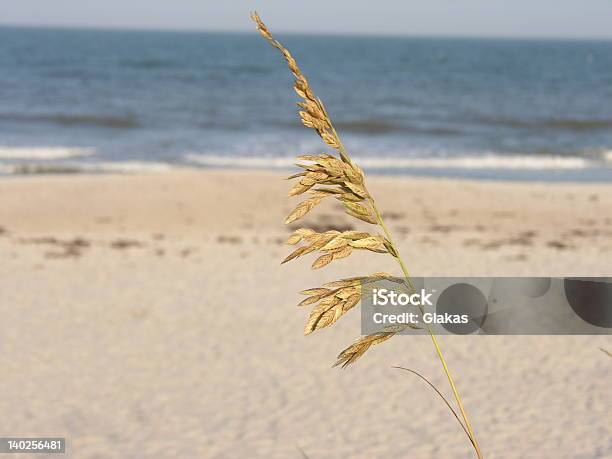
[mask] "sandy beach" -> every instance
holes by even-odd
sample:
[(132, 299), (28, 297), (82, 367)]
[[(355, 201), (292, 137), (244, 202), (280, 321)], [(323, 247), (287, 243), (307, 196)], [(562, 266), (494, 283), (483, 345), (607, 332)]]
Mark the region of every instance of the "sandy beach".
[[(279, 265), (288, 250), (283, 243), (290, 231), (281, 222), (297, 201), (286, 197), (288, 184), (278, 172), (220, 171), (183, 171), (146, 175), (83, 175), (11, 177), (0, 180), (0, 313), (2, 317), (0, 399), (0, 432), (8, 436), (64, 436), (67, 440), (69, 458), (304, 458), (468, 458), (474, 455), (461, 430), (432, 390), (410, 374), (390, 369), (393, 364), (416, 369), (446, 391), (446, 382), (428, 337), (400, 336), (372, 349), (355, 365), (344, 370), (330, 368), (338, 352), (359, 336), (359, 314), (353, 311), (332, 327), (305, 337), (301, 334), (308, 311), (297, 309), (298, 291), (343, 277), (379, 271), (399, 272), (391, 257), (359, 253), (312, 273), (307, 262)], [(369, 179), (369, 187), (382, 209), (413, 275), (612, 276), (612, 185), (499, 182), (376, 176)], [(610, 421), (612, 360), (598, 348), (612, 349), (612, 340), (605, 336), (526, 337), (512, 336), (465, 337), (445, 336), (440, 338), (486, 458), (612, 458), (612, 425)], [(325, 203), (303, 222), (319, 230), (362, 228), (330, 203)]]

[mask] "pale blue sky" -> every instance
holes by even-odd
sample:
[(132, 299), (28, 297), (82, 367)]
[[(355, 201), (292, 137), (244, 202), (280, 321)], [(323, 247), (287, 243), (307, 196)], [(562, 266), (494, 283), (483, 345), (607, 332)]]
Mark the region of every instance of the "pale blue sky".
[(340, 33), (423, 35), (538, 37), (591, 38), (612, 38), (612, 0), (310, 0), (306, 1), (288, 0), (263, 0), (259, 1), (227, 0), (218, 1), (198, 0), (2, 0), (0, 24), (62, 26), (244, 31), (253, 29), (247, 17), (250, 10), (256, 9), (276, 32)]

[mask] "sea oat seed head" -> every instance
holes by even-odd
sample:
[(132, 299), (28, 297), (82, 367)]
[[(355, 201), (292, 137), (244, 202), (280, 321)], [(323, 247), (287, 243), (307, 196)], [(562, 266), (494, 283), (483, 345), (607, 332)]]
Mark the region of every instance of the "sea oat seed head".
[[(304, 125), (315, 130), (321, 137), (326, 144), (335, 149), (339, 150), (341, 145), (339, 140), (331, 127), (331, 123), (322, 102), (313, 93), (307, 80), (301, 71), (291, 53), (279, 42), (273, 36), (256, 12), (251, 13), (252, 20), (257, 24), (257, 29), (260, 33), (271, 45), (279, 50), (283, 55), (291, 72), (295, 76), (294, 88), (296, 92), (304, 101), (299, 106), (305, 110), (300, 111), (300, 116)], [(349, 158), (341, 151), (341, 158), (347, 162), (350, 162)]]

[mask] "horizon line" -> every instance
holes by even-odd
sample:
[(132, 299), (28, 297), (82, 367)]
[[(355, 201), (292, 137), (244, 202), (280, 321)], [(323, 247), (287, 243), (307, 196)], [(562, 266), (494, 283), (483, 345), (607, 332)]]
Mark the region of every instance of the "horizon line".
[[(290, 31), (280, 28), (277, 35), (304, 36), (338, 37), (385, 38), (431, 38), (513, 40), (572, 41), (612, 41), (612, 36), (570, 36), (548, 35), (471, 35), (467, 34), (411, 33), (343, 32), (324, 31), (320, 32), (306, 31)], [(143, 32), (209, 34), (251, 34), (249, 29), (206, 29), (186, 28), (134, 26), (88, 25), (7, 23), (0, 22), (0, 28), (58, 30), (67, 30), (111, 32)], [(257, 29), (253, 28), (253, 34)]]

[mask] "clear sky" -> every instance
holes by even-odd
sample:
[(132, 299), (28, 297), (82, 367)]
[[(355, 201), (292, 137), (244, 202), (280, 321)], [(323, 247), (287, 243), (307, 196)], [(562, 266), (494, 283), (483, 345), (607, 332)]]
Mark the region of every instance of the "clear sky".
[(1, 0), (0, 24), (61, 26), (242, 31), (253, 30), (248, 18), (249, 10), (257, 9), (266, 22), (277, 32), (339, 33), (476, 36), (591, 38), (612, 38), (612, 0), (307, 0), (262, 0), (258, 1), (228, 0)]

